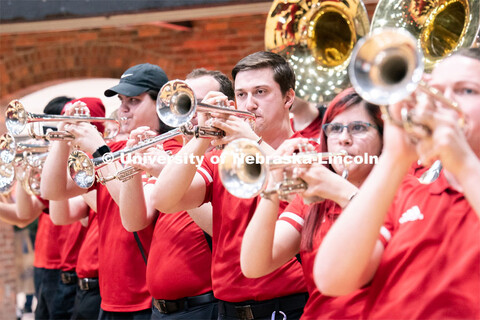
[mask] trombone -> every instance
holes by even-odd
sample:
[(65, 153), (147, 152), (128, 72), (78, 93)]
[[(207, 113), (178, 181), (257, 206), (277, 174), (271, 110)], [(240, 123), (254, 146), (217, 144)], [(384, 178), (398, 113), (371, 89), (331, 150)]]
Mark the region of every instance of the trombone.
[[(319, 153), (306, 150), (304, 146), (300, 146), (299, 152), (289, 156), (267, 157), (255, 141), (248, 139), (237, 139), (227, 145), (220, 156), (219, 173), (222, 183), (229, 193), (239, 198), (247, 199), (252, 198), (260, 194), (268, 195), (277, 193), (281, 201), (290, 201), (293, 194), (305, 191), (308, 187), (307, 183), (302, 179), (293, 177), (293, 169), (297, 167), (307, 166), (335, 157), (343, 157), (347, 155), (347, 152), (331, 153)], [(283, 176), (281, 181), (276, 181), (275, 187), (269, 190), (266, 190), (268, 174), (274, 170), (282, 170)], [(321, 200), (317, 198), (306, 199), (307, 202), (316, 202)]]
[(255, 120), (255, 115), (250, 112), (232, 109), (222, 106), (216, 106), (198, 102), (193, 91), (186, 82), (179, 80), (173, 80), (166, 83), (161, 89), (157, 97), (157, 113), (160, 119), (166, 124), (171, 127), (183, 127), (184, 134), (189, 135), (194, 135), (196, 138), (201, 137), (221, 137), (226, 134), (220, 129), (206, 126), (201, 126), (189, 127), (189, 123), (196, 113), (207, 113), (216, 112), (228, 115), (232, 115), (246, 119), (252, 124)]
[[(91, 122), (106, 122), (108, 121), (116, 123), (118, 127), (120, 126), (117, 120), (112, 118), (98, 117), (90, 117), (85, 113), (81, 113), (80, 108), (76, 110), (76, 114), (73, 116), (55, 115), (43, 114), (34, 114), (26, 111), (22, 103), (18, 100), (12, 100), (7, 106), (5, 123), (8, 130), (12, 135), (18, 135), (23, 131), (27, 124), (32, 124), (38, 122), (82, 122), (86, 121)], [(39, 135), (35, 133), (33, 128), (31, 125), (28, 132), (32, 137), (37, 139), (60, 140), (72, 140), (75, 138), (71, 133), (50, 131), (45, 135)]]

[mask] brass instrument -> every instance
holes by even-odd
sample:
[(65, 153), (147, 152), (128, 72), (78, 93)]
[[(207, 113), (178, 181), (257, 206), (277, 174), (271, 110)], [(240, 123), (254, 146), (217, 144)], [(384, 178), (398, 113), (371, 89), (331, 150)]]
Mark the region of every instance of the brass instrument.
[(9, 103), (6, 112), (6, 119), (5, 123), (8, 130), (12, 135), (17, 135), (21, 133), (27, 124), (31, 124), (29, 130), (29, 134), (36, 139), (61, 140), (73, 140), (75, 137), (71, 134), (67, 132), (50, 131), (45, 135), (40, 135), (35, 132), (32, 124), (38, 122), (85, 122), (83, 121), (92, 122), (115, 122), (119, 128), (119, 124), (117, 120), (112, 118), (98, 117), (89, 117), (86, 113), (81, 113), (80, 109), (76, 110), (76, 115), (72, 116), (41, 114), (34, 114), (26, 111), (22, 103), (18, 100), (14, 100)]
[(122, 156), (149, 148), (150, 147), (170, 139), (184, 134), (181, 128), (177, 128), (163, 134), (141, 141), (136, 145), (129, 148), (125, 148), (101, 157), (90, 159), (86, 153), (80, 150), (75, 150), (69, 155), (68, 162), (69, 173), (73, 181), (81, 188), (88, 189), (95, 183), (95, 176), (100, 183), (105, 183), (116, 178), (121, 181), (126, 181), (142, 170), (131, 167), (126, 168), (117, 172), (114, 176), (105, 178), (98, 175), (98, 170), (103, 167), (111, 163), (121, 160)]
[(31, 155), (47, 153), (49, 145), (44, 143), (41, 144), (21, 143), (16, 143), (14, 138), (11, 134), (7, 133), (0, 136), (0, 163), (5, 164), (22, 161), (26, 158), (28, 160)]
[(362, 0), (346, 0), (342, 1), (330, 0), (275, 0), (272, 5), (266, 21), (265, 34), (265, 46), (266, 50), (275, 52), (285, 57), (293, 67), (296, 77), (296, 96), (311, 102), (327, 102), (333, 99), (338, 93), (349, 85), (347, 70), (353, 48), (358, 39), (366, 35), (369, 31), (368, 15)]
[[(238, 139), (229, 143), (225, 148), (220, 156), (219, 171), (220, 178), (227, 191), (236, 197), (245, 199), (252, 198), (262, 193), (267, 194), (277, 193), (280, 199), (288, 202), (293, 194), (305, 191), (308, 187), (305, 181), (299, 178), (294, 178), (292, 174), (294, 168), (299, 167), (306, 166), (326, 160), (332, 157), (342, 157), (347, 155), (345, 151), (337, 154), (331, 153), (321, 153), (305, 151), (302, 147), (300, 152), (289, 156), (271, 157), (267, 157), (260, 147), (255, 141), (247, 139)], [(270, 190), (266, 190), (267, 180), (269, 173), (274, 170), (282, 170), (283, 177), (281, 181), (276, 181), (276, 186)], [(321, 199), (306, 199), (307, 202), (315, 202)]]
[[(40, 145), (35, 145), (21, 144), (19, 143), (15, 150), (16, 150), (15, 155), (12, 157), (4, 158), (2, 154), (2, 160), (0, 163), (0, 193), (5, 194), (9, 193), (14, 185), (15, 179), (19, 181), (26, 192), (31, 195), (40, 195), (40, 184), (41, 172), (44, 161), (47, 155), (48, 146)], [(3, 141), (9, 138), (5, 135), (0, 138)], [(2, 145), (2, 153), (10, 151), (4, 150)]]
[(380, 0), (377, 5), (372, 19), (371, 30), (387, 28), (401, 28), (406, 30), (414, 36), (420, 49), (423, 53), (425, 69), (428, 72), (432, 70), (436, 63), (460, 48), (466, 48), (478, 45), (480, 33), (480, 2), (476, 0), (426, 0), (422, 1), (402, 0)]
[[(423, 56), (417, 45), (416, 40), (407, 30), (386, 28), (373, 31), (371, 35), (358, 42), (352, 55), (352, 62), (349, 68), (351, 82), (355, 89), (365, 100), (382, 106), (382, 112), (394, 123), (404, 128), (407, 132), (411, 133), (414, 126), (421, 126), (426, 133), (431, 133), (431, 128), (412, 122), (411, 117), (411, 110), (404, 108), (401, 111), (402, 122), (393, 120), (389, 113), (387, 105), (396, 103), (407, 98), (417, 89), (431, 96), (456, 111), (459, 117), (459, 124), (463, 126), (465, 119), (464, 115), (457, 103), (446, 98), (440, 91), (430, 87), (421, 80), (424, 71)], [(429, 184), (437, 179), (442, 166), (438, 161), (419, 179), (421, 183)]]
[(240, 117), (252, 122), (255, 120), (255, 115), (250, 112), (237, 110), (221, 106), (216, 106), (198, 102), (193, 91), (186, 82), (179, 80), (173, 80), (166, 83), (161, 89), (157, 98), (157, 114), (162, 121), (169, 126), (174, 127), (182, 127), (182, 131), (187, 135), (193, 135), (196, 137), (214, 137), (223, 136), (224, 132), (216, 128), (205, 126), (197, 126), (190, 128), (189, 123), (196, 113), (208, 113), (215, 112)]

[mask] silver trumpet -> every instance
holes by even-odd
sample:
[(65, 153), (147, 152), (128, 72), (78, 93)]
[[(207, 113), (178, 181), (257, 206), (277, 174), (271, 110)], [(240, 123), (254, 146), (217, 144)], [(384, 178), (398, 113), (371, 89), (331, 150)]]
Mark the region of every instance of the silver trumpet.
[(225, 133), (221, 130), (207, 126), (196, 126), (192, 128), (187, 128), (190, 122), (197, 113), (207, 113), (215, 112), (240, 117), (250, 121), (250, 124), (255, 121), (255, 116), (253, 113), (233, 109), (222, 106), (216, 106), (198, 102), (193, 91), (186, 82), (179, 80), (173, 80), (166, 83), (161, 89), (157, 97), (157, 114), (162, 121), (169, 126), (174, 127), (184, 127), (184, 131), (186, 135), (193, 135), (196, 137), (222, 137)]
[(48, 132), (44, 135), (36, 133), (33, 127), (33, 123), (40, 122), (114, 122), (119, 127), (120, 126), (117, 120), (113, 118), (97, 117), (90, 117), (79, 108), (76, 110), (76, 114), (73, 116), (55, 115), (43, 114), (34, 114), (26, 111), (22, 103), (18, 100), (12, 100), (7, 106), (5, 123), (8, 130), (12, 135), (17, 135), (21, 133), (28, 124), (30, 124), (29, 129), (29, 135), (36, 139), (61, 140), (72, 140), (75, 138), (71, 133), (58, 131), (52, 131)]
[[(411, 118), (412, 111), (404, 107), (401, 111), (401, 117), (402, 121), (394, 120), (390, 114), (387, 105), (396, 103), (406, 99), (416, 90), (420, 90), (446, 106), (456, 111), (459, 118), (459, 125), (463, 127), (466, 118), (457, 103), (448, 99), (438, 90), (427, 85), (422, 79), (424, 68), (423, 56), (422, 52), (417, 46), (416, 39), (408, 32), (402, 29), (386, 28), (384, 29), (377, 29), (369, 36), (360, 40), (355, 47), (352, 56), (349, 72), (351, 82), (356, 91), (367, 101), (381, 106), (382, 113), (395, 124), (404, 128), (406, 132), (412, 134), (412, 128), (416, 126), (422, 128), (427, 135), (431, 134), (431, 129), (422, 124), (414, 123)], [(436, 180), (442, 167), (438, 161), (418, 180), (422, 183), (428, 184)], [(412, 136), (413, 140), (419, 137)]]
[[(289, 202), (294, 194), (305, 191), (308, 187), (307, 183), (303, 180), (299, 178), (293, 177), (293, 169), (295, 168), (308, 166), (314, 163), (318, 163), (331, 157), (342, 157), (347, 155), (347, 152), (333, 153), (320, 153), (308, 151), (301, 147), (299, 153), (288, 156), (274, 157), (267, 157), (255, 141), (247, 139), (238, 139), (229, 143), (223, 151), (220, 157), (219, 172), (221, 181), (228, 192), (237, 197), (245, 199), (252, 198), (262, 193), (266, 195), (277, 193), (280, 199)], [(275, 187), (270, 190), (266, 190), (267, 180), (270, 172), (276, 170), (282, 170), (282, 181), (276, 181)], [(316, 202), (322, 200), (318, 198), (306, 199), (306, 202)]]
[(129, 167), (119, 171), (115, 175), (108, 177), (103, 177), (99, 175), (98, 170), (103, 167), (111, 163), (121, 160), (122, 156), (149, 148), (150, 147), (170, 139), (184, 134), (183, 127), (171, 130), (163, 134), (142, 141), (134, 146), (127, 148), (92, 159), (84, 152), (80, 150), (75, 150), (70, 153), (68, 160), (68, 167), (70, 175), (74, 182), (81, 188), (89, 189), (94, 183), (96, 177), (99, 183), (105, 183), (114, 179), (117, 179), (123, 182), (128, 180), (141, 171), (140, 169)]
[(43, 145), (20, 143), (16, 144), (14, 138), (8, 133), (0, 136), (0, 194), (8, 194), (14, 186), (15, 178), (19, 181), (26, 192), (31, 195), (40, 195), (40, 180), (42, 167), (48, 151), (48, 145), (42, 144)]

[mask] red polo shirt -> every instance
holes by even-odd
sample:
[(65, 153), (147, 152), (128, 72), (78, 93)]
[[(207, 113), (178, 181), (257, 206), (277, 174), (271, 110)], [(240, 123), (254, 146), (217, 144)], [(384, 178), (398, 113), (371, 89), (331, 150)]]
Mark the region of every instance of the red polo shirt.
[(98, 243), (99, 239), (98, 226), (98, 220), (96, 212), (90, 209), (86, 234), (78, 256), (77, 265), (76, 271), (79, 278), (98, 278), (98, 270), (99, 266), (98, 261)]
[(71, 225), (59, 226), (53, 224), (48, 213), (49, 201), (41, 198), (37, 197), (44, 205), (46, 207), (40, 215), (38, 219), (38, 226), (35, 243), (34, 257), (34, 261), (33, 265), (38, 268), (55, 269), (59, 269), (62, 265), (62, 257), (63, 245), (65, 242)]
[[(320, 204), (319, 211), (312, 214), (319, 214), (322, 220), (317, 229), (313, 241), (313, 247), (311, 251), (300, 250), (301, 259), (304, 275), (308, 290), (309, 296), (301, 319), (358, 319), (360, 316), (365, 304), (367, 289), (362, 289), (348, 295), (339, 297), (332, 297), (321, 294), (314, 283), (313, 274), (313, 268), (317, 252), (320, 245), (328, 231), (342, 211), (340, 206), (330, 200), (326, 200)], [(297, 196), (287, 207), (284, 212), (280, 215), (279, 220), (289, 223), (301, 233), (302, 233), (305, 220), (310, 210), (310, 206), (305, 205), (301, 197)]]
[[(295, 258), (291, 259), (288, 263), (266, 276), (255, 279), (248, 279), (242, 273), (240, 265), (240, 250), (244, 232), (257, 206), (260, 197), (245, 199), (236, 198), (227, 191), (223, 186), (219, 176), (216, 158), (220, 155), (221, 150), (214, 150), (206, 154), (202, 165), (197, 172), (204, 178), (206, 186), (206, 193), (204, 202), (211, 202), (213, 207), (213, 235), (212, 240), (213, 244), (212, 261), (212, 285), (215, 296), (219, 299), (230, 302), (240, 302), (248, 300), (261, 301), (303, 292), (306, 292), (301, 266)], [(282, 201), (281, 212), (286, 207), (287, 203)], [(292, 137), (299, 137), (298, 134)]]
[(381, 262), (373, 280), (364, 314), (365, 319), (452, 319), (480, 319), (480, 220), (463, 195), (450, 187), (443, 173), (438, 180), (428, 185), (421, 185), (414, 176), (407, 176), (398, 191), (382, 231), (384, 238), (385, 249)]
[[(151, 298), (146, 285), (146, 265), (143, 259), (133, 233), (126, 231), (122, 224), (118, 206), (108, 192), (106, 186), (97, 183), (93, 186), (97, 191), (97, 209), (99, 237), (99, 245), (98, 249), (99, 259), (99, 272), (100, 290), (102, 298), (101, 307), (104, 311), (119, 312), (133, 312), (151, 308)], [(153, 233), (153, 225), (138, 232), (144, 250), (148, 254)], [(124, 148), (126, 141), (122, 141), (108, 144), (112, 152)]]
[[(156, 221), (147, 267), (147, 283), (148, 289), (152, 296), (157, 299), (174, 300), (198, 295), (212, 291), (211, 276), (211, 262), (212, 254), (203, 232), (195, 223), (186, 211), (173, 214), (166, 214), (160, 213)], [(182, 146), (178, 141), (172, 139), (165, 142), (163, 146), (165, 151), (178, 152)], [(152, 178), (148, 183), (155, 183), (156, 179)]]

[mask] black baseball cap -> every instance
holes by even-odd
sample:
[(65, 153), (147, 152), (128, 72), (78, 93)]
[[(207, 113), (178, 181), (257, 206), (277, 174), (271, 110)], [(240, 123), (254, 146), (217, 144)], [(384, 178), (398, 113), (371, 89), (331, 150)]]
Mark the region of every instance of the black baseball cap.
[(126, 70), (121, 77), (119, 84), (109, 89), (104, 92), (105, 96), (110, 97), (119, 94), (131, 97), (133, 96), (137, 96), (150, 89), (159, 90), (168, 80), (167, 76), (163, 70), (159, 66), (147, 63), (136, 65)]

